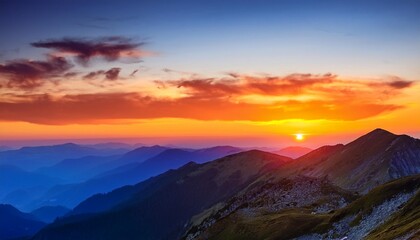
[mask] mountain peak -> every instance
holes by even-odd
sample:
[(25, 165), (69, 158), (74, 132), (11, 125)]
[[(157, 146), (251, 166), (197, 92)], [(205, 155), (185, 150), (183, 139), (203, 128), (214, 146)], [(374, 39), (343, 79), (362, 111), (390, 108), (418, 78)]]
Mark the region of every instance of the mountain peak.
[(365, 135), (396, 135), (384, 129), (380, 128), (377, 128), (367, 134)]
[(358, 138), (351, 143), (350, 144), (354, 143), (358, 143), (362, 142), (365, 144), (373, 141), (375, 142), (380, 140), (391, 139), (391, 140), (399, 136), (397, 135), (396, 135), (386, 130), (379, 128), (378, 128)]

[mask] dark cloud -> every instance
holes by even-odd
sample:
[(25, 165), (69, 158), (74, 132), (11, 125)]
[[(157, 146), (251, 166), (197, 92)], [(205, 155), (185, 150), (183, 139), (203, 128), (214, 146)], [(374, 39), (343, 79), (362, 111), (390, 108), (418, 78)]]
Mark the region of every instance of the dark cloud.
[(79, 75), (79, 73), (77, 72), (69, 72), (67, 73), (66, 73), (62, 76), (65, 78), (69, 78), (74, 77)]
[(111, 69), (105, 72), (105, 76), (107, 80), (117, 80), (120, 72), (121, 70), (121, 68), (111, 68)]
[(134, 70), (130, 75), (130, 77), (134, 77), (134, 75), (140, 70), (138, 69)]
[(45, 83), (48, 79), (60, 76), (68, 70), (73, 67), (65, 58), (61, 57), (52, 56), (48, 56), (47, 60), (43, 61), (37, 61), (22, 59), (24, 60), (15, 60), (7, 62), (4, 64), (0, 64), (0, 75), (5, 76), (7, 82), (5, 84), (7, 87), (12, 88), (31, 89), (39, 87)]
[(90, 72), (84, 76), (82, 77), (85, 79), (93, 79), (104, 74), (106, 72), (103, 70), (97, 70), (99, 71), (94, 71)]
[(108, 37), (95, 39), (75, 38), (65, 38), (61, 39), (40, 41), (31, 43), (32, 46), (40, 48), (46, 48), (55, 50), (59, 54), (66, 54), (75, 55), (79, 62), (86, 65), (92, 57), (100, 57), (108, 61), (114, 61), (120, 59), (118, 58), (127, 57), (137, 59), (143, 56), (143, 52), (138, 48), (146, 43), (142, 42), (134, 42), (132, 39), (119, 36), (114, 36), (112, 37)]
[(412, 81), (396, 80), (397, 81), (392, 81), (387, 83), (387, 85), (393, 88), (400, 89), (406, 88), (411, 86), (415, 83)]
[(101, 76), (104, 76), (106, 80), (111, 80), (113, 81), (118, 79), (119, 78), (119, 74), (121, 70), (121, 68), (112, 68), (108, 70), (107, 71), (103, 70), (94, 71), (90, 72), (84, 76), (82, 78), (90, 80)]

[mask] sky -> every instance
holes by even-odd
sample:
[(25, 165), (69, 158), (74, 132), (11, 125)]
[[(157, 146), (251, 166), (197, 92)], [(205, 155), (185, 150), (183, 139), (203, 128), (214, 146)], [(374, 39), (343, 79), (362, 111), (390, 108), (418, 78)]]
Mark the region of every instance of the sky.
[[(30, 144), (38, 140), (59, 139), (63, 141), (78, 139), (124, 140), (187, 145), (210, 145), (227, 144), (249, 146), (263, 145), (268, 146), (302, 145), (311, 147), (349, 141), (359, 135), (377, 128), (383, 128), (396, 133), (420, 137), (420, 1), (398, 1), (191, 1), (16, 1), (0, 0), (0, 144), (8, 145), (20, 141)], [(296, 134), (303, 134), (303, 139), (296, 139)]]

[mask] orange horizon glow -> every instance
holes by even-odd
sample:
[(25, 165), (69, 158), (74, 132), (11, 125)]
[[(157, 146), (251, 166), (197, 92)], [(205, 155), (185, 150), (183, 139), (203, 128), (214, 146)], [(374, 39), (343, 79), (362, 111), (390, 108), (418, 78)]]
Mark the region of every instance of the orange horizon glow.
[[(161, 95), (168, 90), (173, 92), (165, 97), (142, 97), (137, 94), (103, 93), (56, 96), (52, 95), (21, 95), (12, 92), (2, 97), (0, 103), (0, 126), (2, 139), (12, 138), (57, 137), (83, 137), (93, 136), (116, 137), (191, 136), (212, 136), (216, 135), (235, 136), (271, 136), (290, 135), (302, 130), (312, 134), (321, 134), (365, 132), (380, 127), (401, 133), (419, 131), (420, 113), (420, 86), (416, 83), (403, 88), (395, 88), (376, 81), (352, 82), (327, 76), (328, 80), (316, 76), (293, 81), (279, 79), (277, 83), (270, 82), (254, 87), (244, 87), (242, 81), (231, 83), (198, 81), (186, 83), (194, 85), (184, 85), (180, 88), (167, 86), (163, 89), (149, 87), (148, 94)], [(288, 86), (292, 87), (296, 84), (303, 84), (309, 81), (309, 85), (292, 90), (285, 95), (271, 88)], [(286, 96), (289, 100), (264, 101), (263, 98)], [(309, 94), (314, 97), (306, 100), (291, 100)], [(352, 86), (354, 90), (340, 93), (347, 86)], [(223, 94), (228, 92), (232, 93), (227, 99)], [(248, 80), (244, 80), (246, 84), (254, 84)], [(258, 80), (260, 85), (266, 80)], [(266, 85), (272, 89), (265, 90)], [(346, 94), (352, 98), (346, 99)], [(248, 99), (242, 100), (249, 94)]]
[[(145, 74), (136, 77), (139, 67), (130, 73), (119, 67), (113, 67), (107, 70), (90, 70), (86, 72), (67, 72), (78, 62), (80, 71), (97, 58), (112, 61), (125, 58), (147, 57), (146, 51), (137, 49), (141, 44), (126, 38), (110, 38), (103, 44), (101, 39), (91, 40), (61, 40), (50, 42), (35, 42), (34, 46), (50, 48), (50, 52), (44, 60), (21, 59), (0, 64), (0, 140), (4, 142), (10, 139), (123, 138), (143, 138), (166, 137), (175, 139), (190, 138), (220, 138), (223, 145), (223, 138), (242, 138), (251, 144), (253, 137), (269, 139), (274, 144), (279, 141), (303, 144), (314, 144), (322, 142), (332, 142), (339, 135), (348, 137), (368, 132), (377, 128), (383, 128), (397, 133), (420, 132), (420, 85), (418, 81), (389, 75), (380, 77), (342, 76), (331, 73), (318, 74), (294, 73), (284, 75), (256, 74), (229, 72), (215, 76), (164, 69), (164, 75)], [(73, 42), (92, 50), (86, 52), (72, 46)], [(289, 138), (294, 134), (294, 140)]]

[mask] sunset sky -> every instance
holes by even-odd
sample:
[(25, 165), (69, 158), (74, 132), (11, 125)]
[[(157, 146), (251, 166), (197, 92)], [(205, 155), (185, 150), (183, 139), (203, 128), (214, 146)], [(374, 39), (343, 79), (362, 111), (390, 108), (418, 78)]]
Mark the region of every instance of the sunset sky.
[[(376, 128), (383, 128), (396, 133), (420, 137), (420, 1), (295, 1), (32, 1), (1, 1), (0, 7), (0, 145), (15, 144), (20, 141), (35, 145), (37, 139), (84, 139), (117, 140), (189, 145), (210, 145), (229, 144), (245, 146), (278, 146), (295, 145), (316, 146), (346, 141)], [(303, 140), (296, 140), (296, 134), (303, 134)]]

